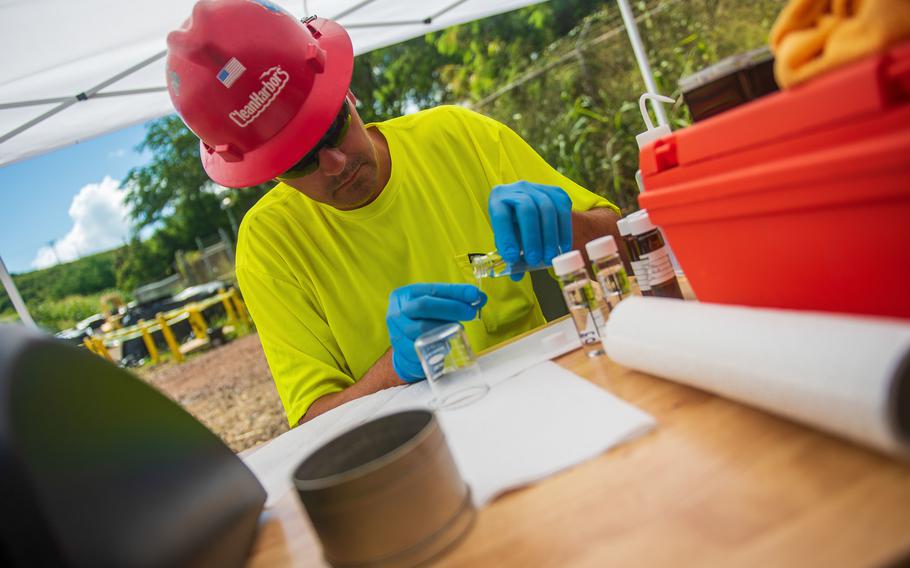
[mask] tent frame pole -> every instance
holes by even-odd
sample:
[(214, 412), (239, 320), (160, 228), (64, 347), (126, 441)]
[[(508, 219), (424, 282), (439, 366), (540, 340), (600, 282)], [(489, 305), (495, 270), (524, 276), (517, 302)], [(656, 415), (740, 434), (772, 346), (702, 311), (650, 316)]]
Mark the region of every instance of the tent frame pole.
[(0, 278), (6, 291), (9, 296), (20, 319), (26, 326), (36, 329), (39, 329), (31, 317), (25, 304), (21, 297), (15, 284), (3, 261), (2, 257), (0, 257)]
[[(83, 92), (71, 97), (66, 98), (57, 106), (7, 133), (0, 135), (0, 144), (30, 128), (59, 113), (77, 103), (97, 97), (101, 90), (158, 60), (167, 55), (167, 50), (163, 50)], [(9, 109), (21, 106), (19, 102), (6, 105)], [(24, 101), (24, 106), (32, 105), (34, 101)], [(142, 89), (138, 92), (151, 92), (150, 89)]]
[[(634, 15), (630, 6), (628, 0), (616, 0), (637, 61), (647, 92), (654, 94), (661, 94), (657, 90), (653, 75), (645, 49), (638, 30)], [(653, 108), (659, 125), (667, 125), (669, 122), (666, 112), (662, 105), (656, 104)]]

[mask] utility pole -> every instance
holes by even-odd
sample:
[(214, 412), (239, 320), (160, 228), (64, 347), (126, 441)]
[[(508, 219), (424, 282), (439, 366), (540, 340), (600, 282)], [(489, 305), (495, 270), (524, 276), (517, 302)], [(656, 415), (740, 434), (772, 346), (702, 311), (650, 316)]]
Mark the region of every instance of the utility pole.
[[(659, 94), (654, 79), (645, 48), (641, 39), (635, 18), (631, 8), (627, 0), (617, 0), (618, 5), (632, 46), (639, 69), (646, 87), (647, 92), (654, 94)], [(666, 125), (670, 122), (662, 105), (656, 104), (653, 108), (659, 125)]]
[(52, 241), (48, 241), (48, 245), (50, 248), (55, 258), (56, 262), (57, 265), (61, 264), (61, 261), (55, 247), (56, 241), (57, 240), (50, 240)]
[(233, 202), (229, 196), (225, 196), (221, 202), (221, 207), (226, 211), (234, 237), (234, 241), (236, 242), (238, 235), (238, 224), (231, 208)]

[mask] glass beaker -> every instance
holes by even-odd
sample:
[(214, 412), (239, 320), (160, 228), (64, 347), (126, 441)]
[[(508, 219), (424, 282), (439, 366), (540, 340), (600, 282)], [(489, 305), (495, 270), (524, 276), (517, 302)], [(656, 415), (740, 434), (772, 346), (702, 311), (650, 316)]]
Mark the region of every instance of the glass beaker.
[(470, 404), (484, 396), (489, 389), (482, 376), (481, 371), (465, 334), (463, 326), (459, 323), (449, 323), (436, 328), (423, 334), (416, 339), (414, 345), (434, 397), (436, 408), (443, 409), (456, 408)]

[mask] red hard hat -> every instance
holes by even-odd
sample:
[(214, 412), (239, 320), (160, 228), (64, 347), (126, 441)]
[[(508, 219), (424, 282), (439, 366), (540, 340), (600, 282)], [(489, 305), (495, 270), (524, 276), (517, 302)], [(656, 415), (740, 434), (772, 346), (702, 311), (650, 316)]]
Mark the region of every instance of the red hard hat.
[(353, 50), (349, 36), (341, 26), (332, 21), (318, 18), (304, 24), (278, 6), (266, 0), (202, 0), (195, 5), (192, 15), (180, 29), (168, 34), (167, 83), (171, 99), (177, 111), (187, 125), (201, 140), (201, 158), (204, 169), (215, 182), (228, 187), (245, 187), (265, 182), (287, 170), (311, 150), (329, 128), (341, 108), (350, 83), (353, 65)]

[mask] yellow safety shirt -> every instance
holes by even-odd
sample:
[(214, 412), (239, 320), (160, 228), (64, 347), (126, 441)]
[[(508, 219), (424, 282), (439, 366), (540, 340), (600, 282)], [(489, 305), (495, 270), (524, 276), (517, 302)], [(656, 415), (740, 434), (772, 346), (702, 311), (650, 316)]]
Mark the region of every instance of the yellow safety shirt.
[[(255, 322), (279, 394), (291, 426), (295, 426), (315, 399), (351, 386), (391, 347), (385, 321), (389, 294), (393, 289), (416, 282), (478, 283), (454, 259), (461, 253), (494, 251), (494, 238), (488, 214), (488, 198), (493, 186), (523, 180), (562, 187), (567, 192), (577, 212), (611, 204), (557, 172), (506, 125), (460, 107), (444, 106), (368, 126), (379, 130), (388, 142), (392, 166), (389, 182), (374, 202), (356, 210), (342, 211), (310, 199), (283, 183), (270, 190), (245, 216), (240, 229), (235, 271), (245, 300)], [(476, 352), (545, 323), (529, 277), (517, 283), (505, 278), (484, 281), (480, 288), (490, 297), (479, 321), (465, 322), (466, 333)]]

